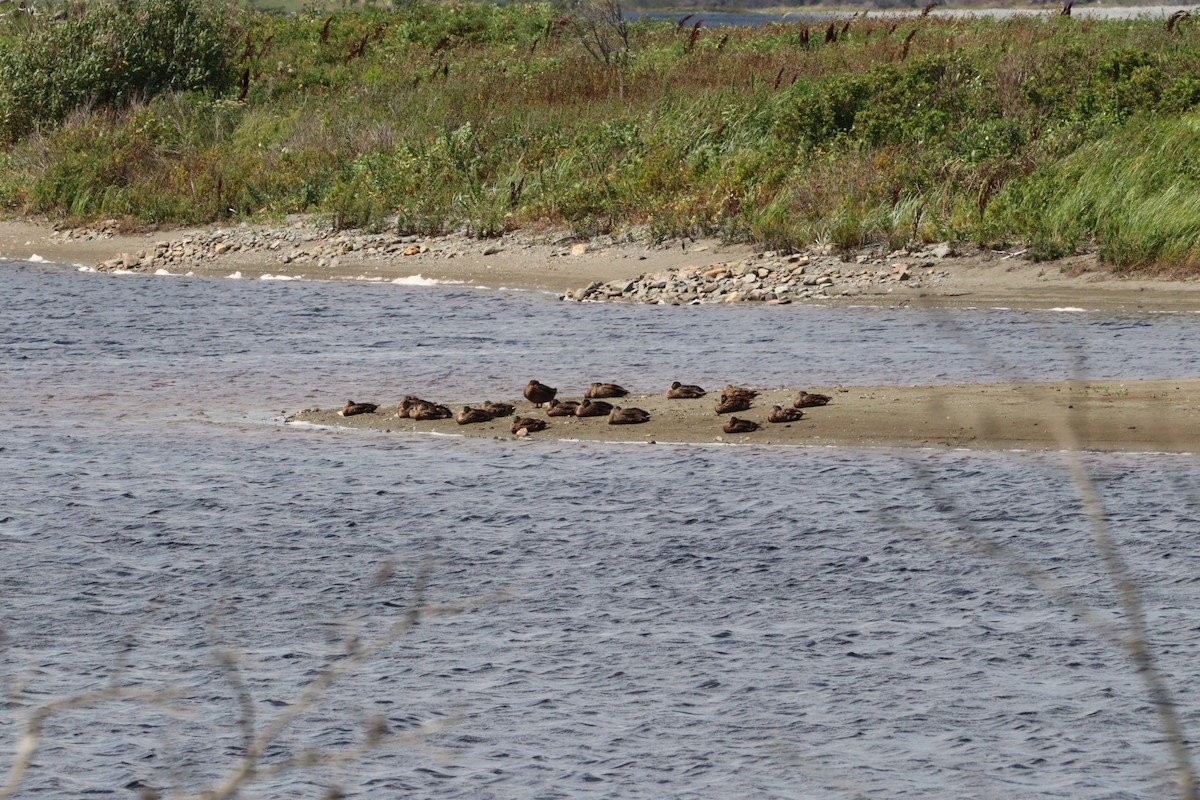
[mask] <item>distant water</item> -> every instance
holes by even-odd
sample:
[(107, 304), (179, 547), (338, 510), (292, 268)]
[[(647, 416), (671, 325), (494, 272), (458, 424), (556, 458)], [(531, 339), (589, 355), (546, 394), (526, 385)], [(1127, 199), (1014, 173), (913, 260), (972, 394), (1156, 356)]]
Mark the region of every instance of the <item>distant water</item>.
[[(1165, 750), (1144, 690), (1128, 660), (1009, 565), (975, 553), (972, 536), (1003, 544), (1114, 620), (1122, 615), (1058, 455), (786, 448), (655, 447), (447, 439), (291, 429), (276, 422), (280, 411), (419, 391), (442, 397), (513, 396), (529, 376), (573, 386), (608, 378), (647, 392), (675, 380), (779, 385), (1070, 377), (1077, 369), (1111, 377), (1192, 376), (1200, 343), (1195, 316), (804, 308), (686, 308), (562, 304), (543, 294), (412, 287), (77, 275), (31, 265), (0, 268), (0, 420), (0, 625), (5, 714), (0, 715), (0, 775), (6, 770), (24, 713), (54, 697), (108, 685), (179, 691), (170, 705), (109, 704), (53, 718), (19, 796), (60, 798), (202, 788), (219, 778), (241, 752), (240, 718), (248, 707), (260, 728), (354, 638), (366, 642), (405, 612), (422, 572), (428, 571), (427, 601), (459, 609), (427, 620), (339, 682), (286, 729), (264, 760), (275, 763), (305, 749), (353, 747), (376, 717), (391, 733), (428, 732), (347, 767), (298, 770), (261, 781), (246, 797), (322, 797), (331, 784), (356, 797), (857, 797), (1163, 798), (1169, 792)], [(1200, 464), (1193, 456), (1117, 455), (1088, 457), (1125, 557), (1142, 587), (1161, 662), (1192, 736), (1199, 730)], [(238, 653), (237, 680), (218, 666), (217, 648)], [(381, 586), (372, 577), (390, 560), (395, 573)]]
[[(840, 11), (836, 12), (807, 9), (799, 5), (796, 9), (783, 12), (758, 12), (750, 11), (716, 12), (709, 11), (635, 12), (628, 15), (630, 19), (644, 18), (659, 21), (676, 22), (690, 14), (685, 24), (689, 27), (700, 21), (704, 28), (731, 27), (758, 27), (779, 23), (824, 23), (832, 18), (847, 19), (855, 12)], [(1105, 19), (1162, 18), (1186, 7), (1181, 5), (1138, 5), (1104, 6), (1076, 5), (1072, 11), (1073, 15), (1088, 18)], [(1011, 8), (990, 8), (936, 9), (932, 12), (935, 17), (961, 17), (965, 16), (996, 17), (1038, 16), (1049, 17), (1059, 15), (1061, 3), (1047, 2), (1040, 5)], [(886, 9), (868, 9), (864, 12), (871, 17), (884, 17), (900, 15), (912, 16), (920, 13), (920, 7)]]

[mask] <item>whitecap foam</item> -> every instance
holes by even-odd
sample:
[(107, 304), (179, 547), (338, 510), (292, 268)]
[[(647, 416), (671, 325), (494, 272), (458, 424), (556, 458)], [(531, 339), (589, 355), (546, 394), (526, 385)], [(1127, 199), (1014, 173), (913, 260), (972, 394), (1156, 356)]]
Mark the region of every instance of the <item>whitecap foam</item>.
[(283, 424), (291, 427), (312, 429), (319, 430), (334, 430), (338, 427), (325, 424), (314, 423), (306, 421), (294, 420), (285, 420)]
[(170, 276), (174, 274), (164, 268), (160, 268), (155, 270), (154, 275), (159, 276)]
[(93, 267), (85, 265), (76, 265), (77, 271), (87, 273), (96, 271)]
[(260, 276), (259, 280), (268, 281), (293, 281), (302, 280), (304, 276), (290, 276), (282, 274), (277, 275), (268, 273)]
[(1078, 307), (1055, 307), (1048, 309), (1049, 311), (1060, 312), (1066, 312), (1081, 313), (1086, 312), (1086, 309)]
[(442, 280), (426, 278), (419, 274), (393, 279), (391, 283), (397, 285), (422, 286), (453, 285), (463, 284), (465, 281), (451, 280)]
[(228, 276), (229, 279), (241, 279), (244, 277), (240, 271), (236, 271)]
[(33, 252), (27, 260), (32, 263), (47, 263), (48, 259), (47, 259)]

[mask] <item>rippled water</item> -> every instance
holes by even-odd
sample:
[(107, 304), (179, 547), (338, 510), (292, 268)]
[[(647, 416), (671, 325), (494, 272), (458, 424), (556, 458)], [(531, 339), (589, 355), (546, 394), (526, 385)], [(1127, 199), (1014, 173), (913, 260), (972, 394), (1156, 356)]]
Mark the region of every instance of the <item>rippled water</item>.
[[(562, 304), (544, 295), (355, 285), (121, 278), (8, 267), (1, 271), (0, 410), (8, 428), (0, 442), (0, 665), (9, 713), (0, 716), (0, 773), (10, 762), (19, 723), (31, 707), (66, 694), (111, 685), (179, 693), (170, 704), (110, 703), (53, 718), (19, 796), (133, 795), (139, 786), (199, 790), (231, 770), (244, 742), (238, 721), (249, 707), (260, 729), (354, 638), (368, 642), (404, 614), (427, 571), (426, 601), (447, 607), (341, 678), (268, 749), (265, 761), (361, 743), (369, 719), (413, 736), (348, 766), (299, 770), (263, 779), (248, 796), (320, 798), (331, 784), (361, 797), (977, 797), (1160, 798), (1168, 793), (1167, 754), (1145, 691), (1128, 660), (1009, 564), (976, 553), (973, 536), (1004, 545), (1113, 619), (1122, 617), (1059, 455), (782, 448), (653, 447), (466, 440), (293, 430), (271, 422), (280, 410), (427, 390), (438, 396), (512, 396), (529, 376), (570, 386), (608, 378), (648, 391), (673, 379), (763, 384), (917, 382), (1070, 376), (1081, 364), (1092, 374), (1132, 377), (1191, 376), (1200, 344), (1195, 317), (801, 308), (700, 309)], [(1188, 456), (1120, 455), (1088, 458), (1122, 549), (1142, 587), (1161, 662), (1190, 733), (1200, 729), (1197, 528), (1200, 463)], [(237, 653), (236, 673), (219, 667), (218, 650)], [(395, 573), (381, 585), (374, 576), (390, 560)]]

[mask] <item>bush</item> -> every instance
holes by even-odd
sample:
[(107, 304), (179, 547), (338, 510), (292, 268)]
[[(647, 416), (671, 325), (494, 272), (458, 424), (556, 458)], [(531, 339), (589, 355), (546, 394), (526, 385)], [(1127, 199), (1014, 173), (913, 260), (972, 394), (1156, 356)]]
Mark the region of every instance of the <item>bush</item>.
[(147, 100), (163, 92), (195, 90), (217, 94), (232, 86), (233, 72), (228, 53), (226, 16), (222, 6), (208, 0), (130, 0), (90, 4), (82, 15), (40, 25), (12, 37), (10, 47), (0, 48), (0, 139), (12, 142), (40, 127), (64, 120), (72, 111), (85, 106), (119, 109), (136, 100)]

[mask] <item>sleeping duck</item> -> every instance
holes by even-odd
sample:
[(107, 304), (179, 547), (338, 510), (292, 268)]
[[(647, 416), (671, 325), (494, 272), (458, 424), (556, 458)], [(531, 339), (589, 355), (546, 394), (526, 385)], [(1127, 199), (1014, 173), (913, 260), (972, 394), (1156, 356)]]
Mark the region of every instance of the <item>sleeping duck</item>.
[(747, 433), (759, 430), (760, 426), (756, 423), (752, 421), (732, 417), (723, 425), (723, 429), (726, 434)]
[(338, 413), (339, 416), (347, 417), (360, 414), (370, 413), (374, 413), (378, 407), (378, 404), (368, 403), (356, 403), (351, 400), (347, 400), (343, 408)]
[(721, 398), (715, 406), (715, 410), (718, 415), (727, 413), (731, 413), (748, 410), (751, 406), (751, 398), (746, 396), (728, 396), (722, 392)]
[(581, 403), (574, 401), (560, 401), (553, 398), (548, 401), (546, 412), (547, 416), (574, 416), (577, 409)]
[(528, 433), (545, 430), (549, 425), (543, 420), (531, 417), (517, 417), (512, 421), (510, 430), (515, 435), (522, 435), (521, 432)]
[(685, 385), (675, 380), (668, 390), (666, 395), (668, 399), (694, 399), (702, 397), (707, 393), (699, 385)]
[(811, 407), (823, 406), (829, 403), (831, 399), (829, 395), (811, 393), (801, 390), (794, 402), (794, 407), (798, 409), (802, 408)]
[(787, 423), (800, 420), (804, 416), (804, 412), (797, 408), (785, 409), (779, 405), (775, 405), (770, 412), (767, 419), (771, 423)]
[(639, 424), (648, 422), (651, 416), (648, 412), (642, 409), (632, 407), (628, 408), (616, 407), (608, 414), (608, 424), (612, 425), (631, 424)]
[(603, 401), (594, 401), (585, 397), (575, 410), (574, 414), (578, 417), (586, 417), (607, 416), (613, 409), (613, 405)]
[(493, 420), (493, 416), (483, 409), (474, 409), (469, 406), (464, 406), (461, 412), (454, 417), (455, 421), (460, 425), (488, 422)]
[(586, 391), (585, 398), (594, 399), (622, 397), (630, 394), (627, 390), (617, 384), (607, 383), (592, 383)]

